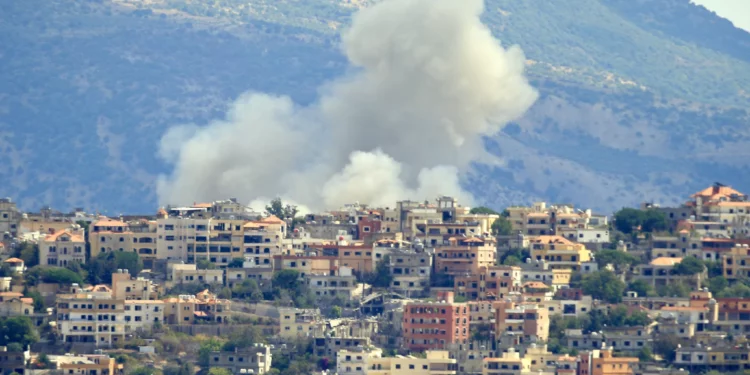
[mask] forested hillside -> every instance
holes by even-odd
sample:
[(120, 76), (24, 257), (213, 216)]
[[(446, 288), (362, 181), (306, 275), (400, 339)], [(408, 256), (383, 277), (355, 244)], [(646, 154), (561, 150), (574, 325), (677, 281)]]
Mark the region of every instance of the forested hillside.
[[(183, 123), (201, 124), (222, 114), (229, 101), (248, 90), (290, 95), (301, 104), (314, 100), (317, 86), (348, 68), (338, 48), (338, 33), (366, 1), (298, 0), (133, 1), (31, 0), (0, 3), (0, 157), (1, 195), (17, 197), (26, 209), (50, 203), (61, 210), (77, 206), (93, 209), (105, 206), (124, 211), (149, 211), (156, 205), (153, 186), (156, 176), (167, 168), (156, 155), (158, 141), (168, 126)], [(476, 165), (465, 181), (484, 203), (500, 206), (535, 199), (591, 203), (604, 210), (648, 199), (667, 203), (717, 179), (741, 188), (750, 185), (745, 147), (750, 133), (750, 35), (686, 0), (585, 0), (545, 1), (488, 0), (483, 18), (504, 45), (519, 44), (526, 53), (529, 73), (542, 97), (525, 117), (485, 143), (490, 151), (503, 157), (503, 165)]]

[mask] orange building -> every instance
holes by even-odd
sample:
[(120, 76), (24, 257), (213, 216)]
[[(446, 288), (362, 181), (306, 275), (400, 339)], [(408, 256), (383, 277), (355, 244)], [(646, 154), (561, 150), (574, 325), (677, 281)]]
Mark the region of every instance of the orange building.
[(404, 309), (403, 334), (405, 346), (414, 351), (445, 348), (450, 343), (467, 343), (470, 336), (469, 324), (470, 316), (468, 305), (464, 303), (454, 303), (453, 292), (440, 292), (438, 296), (439, 302), (427, 302), (421, 301), (407, 303)]
[(456, 275), (477, 274), (482, 267), (488, 268), (495, 265), (497, 252), (496, 247), (496, 240), (493, 238), (482, 238), (472, 237), (466, 238), (460, 237), (454, 237), (449, 240), (449, 245), (440, 246), (436, 248), (435, 268), (437, 273), (443, 273), (451, 275)]
[(578, 375), (633, 375), (633, 364), (639, 362), (638, 358), (632, 357), (614, 357), (611, 348), (609, 349), (593, 350), (589, 352), (581, 352)]

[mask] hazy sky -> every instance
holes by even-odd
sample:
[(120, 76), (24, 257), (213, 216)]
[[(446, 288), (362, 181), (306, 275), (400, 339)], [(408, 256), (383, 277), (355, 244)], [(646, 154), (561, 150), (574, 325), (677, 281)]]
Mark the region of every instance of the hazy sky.
[(693, 3), (705, 6), (706, 8), (715, 12), (720, 16), (733, 22), (735, 26), (750, 31), (750, 0), (692, 0)]

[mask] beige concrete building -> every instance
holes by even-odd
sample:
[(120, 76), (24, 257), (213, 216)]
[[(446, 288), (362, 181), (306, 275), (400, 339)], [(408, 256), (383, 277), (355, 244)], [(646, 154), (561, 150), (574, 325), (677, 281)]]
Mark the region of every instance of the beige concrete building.
[(69, 263), (76, 262), (82, 264), (86, 264), (85, 231), (76, 225), (76, 227), (70, 228), (55, 232), (46, 236), (39, 244), (39, 260), (40, 264), (44, 265), (66, 267)]
[(112, 274), (112, 293), (115, 299), (136, 300), (154, 300), (158, 298), (158, 286), (150, 280), (142, 277), (132, 278), (127, 270), (118, 270), (118, 272)]
[(15, 203), (9, 198), (2, 198), (0, 201), (0, 239), (5, 240), (17, 237), (19, 233), (19, 227), (22, 216)]
[(449, 351), (429, 350), (425, 352), (425, 358), (420, 358), (412, 356), (380, 357), (372, 357), (368, 360), (365, 374), (370, 375), (456, 375), (458, 366), (456, 359), (449, 358)]
[(198, 322), (224, 324), (229, 323), (229, 318), (231, 314), (231, 301), (218, 298), (207, 290), (195, 295), (183, 295), (176, 297), (168, 298), (164, 300), (164, 319), (167, 324), (190, 325)]
[(49, 356), (51, 362), (56, 363), (58, 368), (63, 374), (78, 375), (120, 375), (124, 374), (124, 364), (118, 364), (115, 358), (111, 358), (105, 354), (86, 354), (84, 355), (67, 355)]
[(247, 374), (263, 374), (267, 373), (271, 370), (272, 360), (271, 347), (264, 344), (256, 344), (251, 347), (240, 349), (235, 349), (235, 351), (229, 352), (222, 351), (212, 352), (209, 357), (209, 368), (225, 368), (229, 370), (234, 374), (246, 373)]
[(368, 362), (373, 359), (382, 357), (382, 349), (374, 347), (361, 348), (343, 349), (338, 352), (336, 358), (337, 367), (336, 372), (337, 375), (364, 375), (366, 374)]
[(0, 292), (0, 317), (21, 316), (29, 316), (34, 314), (33, 299), (31, 298), (24, 298), (22, 293), (12, 292)]
[(124, 300), (124, 319), (126, 323), (125, 328), (126, 333), (138, 331), (146, 331), (150, 330), (154, 323), (164, 323), (165, 302), (153, 300)]
[(531, 239), (531, 249), (530, 253), (533, 260), (542, 260), (546, 261), (551, 269), (570, 269), (574, 271), (580, 270), (582, 263), (591, 261), (591, 251), (586, 248), (583, 244), (578, 243), (574, 243), (560, 236), (548, 236), (542, 235)]
[(168, 288), (180, 284), (198, 283), (206, 285), (211, 284), (224, 284), (224, 270), (220, 269), (198, 269), (196, 264), (168, 264), (168, 278), (166, 284)]
[(57, 326), (64, 343), (93, 343), (99, 346), (109, 346), (124, 341), (125, 329), (124, 309), (125, 301), (121, 299), (113, 299), (108, 291), (102, 292), (82, 293), (82, 291), (74, 294), (58, 295), (56, 300)]
[(314, 328), (322, 322), (322, 318), (318, 309), (279, 308), (280, 320), (280, 331), (279, 335), (284, 338), (307, 337), (313, 332)]
[(449, 244), (440, 246), (435, 249), (435, 271), (451, 275), (476, 274), (483, 267), (488, 268), (495, 265), (497, 253), (496, 248), (496, 241), (490, 237), (454, 237), (449, 240)]

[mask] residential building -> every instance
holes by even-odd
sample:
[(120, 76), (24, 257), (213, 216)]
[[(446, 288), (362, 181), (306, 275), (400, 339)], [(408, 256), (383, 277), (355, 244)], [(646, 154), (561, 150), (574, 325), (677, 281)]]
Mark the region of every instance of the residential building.
[(158, 298), (158, 294), (157, 285), (150, 280), (142, 277), (132, 278), (127, 269), (119, 270), (112, 274), (112, 294), (115, 299), (136, 300), (154, 300)]
[(318, 309), (279, 308), (280, 320), (280, 330), (279, 335), (284, 338), (307, 337), (313, 332), (315, 326), (321, 324), (322, 318)]
[(432, 254), (424, 250), (405, 248), (391, 249), (389, 257), (389, 268), (392, 279), (391, 284), (391, 290), (395, 292), (408, 296), (423, 296), (428, 289), (429, 285), (432, 267)]
[(0, 201), (0, 235), (2, 240), (8, 240), (17, 237), (19, 234), (19, 226), (22, 216), (15, 203), (9, 198), (2, 198)]
[(142, 331), (150, 330), (154, 323), (164, 324), (165, 301), (149, 300), (124, 300), (124, 319), (126, 323), (125, 328), (125, 333), (144, 330)]
[(273, 258), (273, 265), (275, 270), (294, 270), (299, 272), (301, 278), (305, 278), (309, 275), (328, 275), (335, 274), (336, 269), (340, 266), (339, 258), (328, 256), (307, 256), (285, 255), (275, 255)]
[(702, 345), (698, 345), (691, 347), (680, 347), (676, 349), (674, 365), (687, 369), (692, 373), (696, 373), (706, 371), (735, 372), (742, 371), (750, 365), (750, 350), (745, 346), (736, 347), (734, 346), (718, 346), (706, 347)]
[(511, 301), (499, 301), (492, 304), (495, 310), (495, 337), (500, 337), (505, 334), (510, 334), (518, 337), (520, 342), (524, 343), (546, 341), (549, 336), (549, 315), (547, 311), (537, 308), (535, 304), (522, 304)]
[(511, 266), (492, 266), (487, 268), (481, 267), (478, 273), (456, 276), (454, 279), (454, 290), (457, 295), (472, 300), (488, 300), (503, 299), (511, 293), (521, 291), (520, 268)]
[(446, 245), (442, 245), (435, 248), (435, 272), (444, 273), (450, 275), (461, 275), (478, 273), (480, 268), (484, 267), (487, 268), (496, 264), (496, 260), (497, 252), (495, 239), (490, 237), (451, 237)]
[(343, 349), (337, 353), (336, 360), (337, 367), (336, 370), (336, 375), (363, 375), (367, 374), (368, 368), (367, 366), (371, 359), (380, 358), (382, 357), (382, 350), (375, 347), (363, 347), (359, 348)]
[(104, 217), (100, 217), (97, 221), (90, 225), (90, 231), (88, 234), (91, 251), (91, 256), (95, 257), (104, 252), (119, 251), (124, 251), (131, 252), (133, 244), (132, 234), (129, 230), (128, 224), (120, 220), (116, 220)]
[(108, 355), (104, 354), (86, 354), (82, 355), (78, 355), (50, 356), (50, 360), (57, 364), (57, 368), (64, 374), (79, 375), (120, 375), (124, 374), (124, 365), (117, 362), (116, 358), (112, 358)]
[(651, 260), (650, 264), (644, 265), (639, 265), (635, 267), (635, 274), (632, 276), (633, 280), (641, 280), (647, 282), (655, 288), (661, 287), (675, 283), (680, 282), (695, 288), (700, 288), (702, 283), (707, 277), (706, 271), (693, 275), (681, 275), (674, 272), (674, 267), (682, 261), (682, 257), (673, 258), (671, 257), (660, 257)]
[(745, 278), (750, 276), (750, 249), (746, 243), (732, 248), (731, 250), (723, 255), (722, 263), (723, 267), (723, 276), (729, 280), (735, 280)]
[(18, 258), (10, 258), (5, 260), (3, 263), (7, 265), (12, 273), (21, 274), (25, 271), (25, 264), (23, 260)]
[(612, 348), (601, 349), (583, 352), (579, 354), (580, 359), (578, 375), (633, 375), (633, 365), (639, 362), (638, 358), (630, 357), (614, 357)]
[(273, 263), (273, 257), (277, 255), (288, 254), (290, 252), (285, 250), (284, 241), (287, 231), (287, 223), (274, 216), (270, 216), (259, 221), (249, 222), (243, 225), (243, 235), (242, 239), (243, 255), (245, 259), (255, 263), (255, 265), (267, 265)]
[(424, 359), (413, 356), (379, 357), (368, 358), (367, 367), (365, 374), (370, 375), (455, 375), (457, 372), (457, 360), (449, 358), (449, 351), (426, 350)]
[(6, 346), (0, 346), (0, 374), (24, 374), (25, 372), (26, 363), (30, 360), (30, 353), (28, 350), (20, 351), (9, 351)]
[(618, 328), (608, 327), (600, 332), (583, 333), (581, 329), (571, 329), (565, 330), (565, 337), (567, 340), (567, 347), (574, 348), (578, 350), (595, 350), (603, 346), (610, 347), (622, 352), (635, 352), (636, 353), (644, 348), (651, 348), (652, 342), (652, 327), (647, 327), (637, 326), (635, 327), (626, 327)]
[(482, 375), (504, 375), (508, 374), (517, 375), (527, 374), (531, 373), (531, 359), (523, 356), (513, 348), (511, 348), (507, 351), (502, 353), (500, 357), (488, 358), (483, 358), (483, 364)]
[(574, 271), (579, 271), (582, 262), (587, 262), (591, 260), (591, 251), (587, 249), (583, 244), (574, 243), (560, 236), (549, 236), (543, 235), (531, 239), (531, 258), (535, 260), (543, 260), (549, 263), (550, 268), (555, 269), (568, 268)]
[(124, 341), (125, 329), (124, 309), (125, 301), (121, 299), (113, 299), (109, 291), (86, 293), (79, 292), (72, 294), (58, 295), (56, 300), (57, 326), (64, 343), (93, 343), (97, 346), (110, 346)]
[(14, 292), (0, 292), (0, 317), (19, 316), (30, 316), (34, 314), (33, 298), (25, 298), (22, 293)]
[(263, 374), (267, 373), (271, 370), (272, 360), (271, 347), (264, 344), (254, 344), (253, 346), (232, 351), (219, 351), (211, 352), (209, 356), (209, 368), (224, 368), (230, 370), (232, 374), (238, 374), (242, 373), (251, 374)]
[(439, 222), (428, 222), (420, 223), (418, 222), (414, 224), (415, 230), (412, 240), (419, 239), (427, 246), (434, 247), (443, 244), (449, 239), (453, 237), (482, 237), (490, 231), (482, 232), (482, 225), (478, 222), (455, 222), (445, 223), (441, 221)]
[(334, 269), (331, 273), (322, 274), (310, 273), (306, 274), (305, 278), (310, 291), (317, 296), (326, 297), (332, 297), (341, 296), (348, 300), (354, 297), (361, 295), (363, 290), (358, 285), (356, 278), (353, 274), (351, 268), (347, 267), (342, 267), (337, 270)]
[[(514, 232), (533, 236), (558, 235), (569, 234), (571, 229), (602, 229), (606, 227), (608, 222), (606, 216), (593, 214), (590, 210), (577, 210), (571, 205), (566, 204), (549, 206), (544, 202), (538, 202), (529, 207), (509, 207), (507, 211), (509, 215), (508, 219), (511, 223)], [(601, 240), (604, 234), (603, 232), (592, 232), (593, 239)], [(597, 239), (596, 234), (601, 234)], [(589, 242), (587, 241), (577, 241), (580, 242)], [(577, 236), (580, 233), (575, 232)]]
[(167, 324), (190, 325), (198, 322), (207, 323), (228, 324), (231, 313), (231, 301), (218, 298), (207, 290), (205, 290), (195, 295), (181, 295), (177, 297), (168, 298), (164, 300), (164, 320)]
[(167, 286), (191, 283), (197, 283), (206, 285), (213, 284), (224, 284), (224, 271), (221, 269), (198, 269), (196, 264), (168, 264), (168, 275)]
[(84, 265), (86, 261), (85, 231), (77, 225), (71, 228), (55, 232), (46, 236), (39, 244), (39, 262), (43, 265), (57, 266), (64, 267), (73, 262), (77, 262)]
[(272, 266), (264, 267), (256, 266), (252, 263), (252, 267), (234, 268), (228, 268), (225, 270), (226, 276), (226, 284), (231, 288), (247, 279), (254, 280), (260, 285), (266, 282), (270, 282), (272, 279), (274, 270)]
[(470, 334), (469, 329), (469, 320), (470, 316), (467, 304), (454, 302), (453, 292), (438, 292), (438, 302), (410, 301), (404, 307), (404, 314), (402, 327), (403, 331), (404, 345), (411, 350), (420, 350), (444, 348), (450, 343), (463, 343), (467, 342)]
[(715, 299), (711, 304), (714, 308), (707, 306), (666, 306), (661, 308), (657, 319), (658, 325), (654, 328), (659, 334), (668, 335), (685, 339), (693, 338), (696, 334), (710, 330), (710, 324), (715, 323), (718, 319), (718, 311)]
[(552, 268), (547, 260), (532, 260), (531, 258), (527, 258), (525, 262), (519, 265), (522, 283), (536, 281), (541, 282), (549, 286), (554, 290), (559, 290), (569, 285), (572, 274), (572, 269), (568, 268)]

